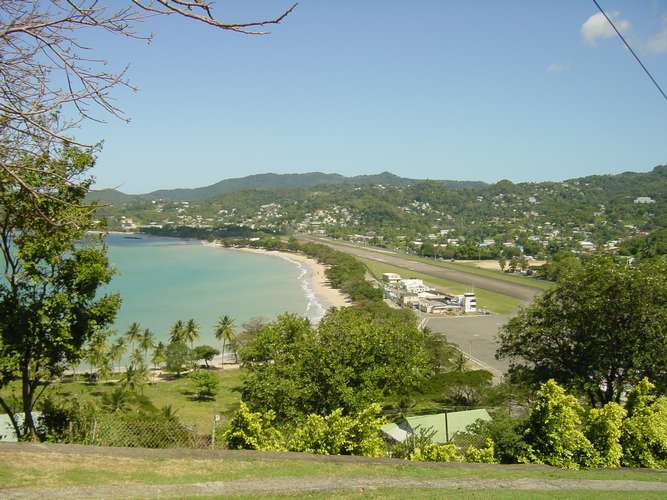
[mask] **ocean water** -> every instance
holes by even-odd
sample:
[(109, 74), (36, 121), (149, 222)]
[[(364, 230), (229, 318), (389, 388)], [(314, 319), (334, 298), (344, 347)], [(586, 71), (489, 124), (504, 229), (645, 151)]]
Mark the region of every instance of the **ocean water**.
[(194, 318), (201, 327), (199, 343), (217, 344), (213, 334), (214, 325), (220, 316), (226, 314), (234, 318), (237, 329), (250, 318), (261, 317), (269, 320), (285, 310), (315, 319), (323, 313), (323, 307), (317, 301), (310, 287), (310, 271), (300, 263), (273, 256), (255, 254), (206, 246), (199, 241), (152, 237), (141, 235), (139, 239), (129, 239), (121, 235), (108, 235), (107, 240), (110, 262), (119, 272), (106, 289), (120, 292), (123, 302), (113, 328), (121, 334), (135, 321), (155, 332), (157, 340), (168, 341), (169, 330), (175, 321)]

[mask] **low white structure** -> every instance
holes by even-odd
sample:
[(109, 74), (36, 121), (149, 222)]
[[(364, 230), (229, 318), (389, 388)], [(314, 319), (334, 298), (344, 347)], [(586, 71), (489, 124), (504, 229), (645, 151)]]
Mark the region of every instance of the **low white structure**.
[(401, 277), (399, 274), (395, 273), (387, 272), (388, 273), (383, 273), (382, 278), (384, 282), (393, 283), (395, 283), (401, 281)]
[(579, 244), (583, 250), (591, 251), (595, 250), (596, 246), (595, 244), (589, 241), (580, 241)]
[(403, 291), (407, 293), (414, 294), (418, 294), (424, 292), (428, 289), (422, 280), (418, 279), (401, 279), (399, 283), (399, 288)]

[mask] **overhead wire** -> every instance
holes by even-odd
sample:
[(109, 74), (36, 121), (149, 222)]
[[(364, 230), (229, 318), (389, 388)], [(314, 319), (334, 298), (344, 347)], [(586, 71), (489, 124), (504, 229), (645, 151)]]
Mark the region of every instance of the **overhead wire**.
[(615, 25), (612, 20), (603, 9), (600, 5), (597, 0), (592, 0), (593, 2), (606, 19), (631, 53), (666, 101), (667, 101), (667, 95), (660, 85), (653, 76), (629, 44), (625, 38)]

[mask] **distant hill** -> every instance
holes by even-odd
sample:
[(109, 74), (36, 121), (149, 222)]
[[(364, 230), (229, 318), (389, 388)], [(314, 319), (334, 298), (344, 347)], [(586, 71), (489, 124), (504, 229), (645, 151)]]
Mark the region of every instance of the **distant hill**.
[(86, 198), (90, 201), (96, 201), (114, 203), (119, 203), (128, 202), (134, 200), (139, 197), (136, 195), (131, 195), (123, 193), (115, 189), (103, 189), (101, 190), (94, 190), (88, 193)]
[[(88, 199), (113, 203), (125, 202), (140, 198), (149, 199), (163, 199), (175, 201), (196, 201), (210, 199), (227, 193), (251, 190), (271, 190), (310, 189), (318, 186), (337, 185), (373, 185), (380, 184), (388, 186), (408, 186), (420, 180), (399, 177), (389, 172), (384, 172), (374, 175), (364, 175), (348, 177), (338, 174), (331, 174), (316, 172), (299, 174), (277, 174), (271, 173), (251, 175), (244, 177), (226, 179), (214, 184), (198, 188), (187, 189), (183, 188), (159, 190), (139, 195), (128, 195), (117, 190), (109, 189), (92, 191), (89, 195)], [(443, 180), (438, 181), (454, 189), (464, 188), (483, 187), (486, 183), (475, 181), (455, 181)]]

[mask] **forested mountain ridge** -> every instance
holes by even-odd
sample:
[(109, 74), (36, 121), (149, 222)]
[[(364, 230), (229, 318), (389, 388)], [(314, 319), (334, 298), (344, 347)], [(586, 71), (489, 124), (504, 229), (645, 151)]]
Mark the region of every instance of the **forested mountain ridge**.
[[(237, 226), (257, 230), (288, 233), (298, 231), (367, 241), (377, 245), (448, 257), (490, 258), (503, 254), (550, 255), (563, 248), (579, 251), (601, 248), (615, 250), (624, 242), (667, 227), (667, 166), (659, 166), (648, 172), (590, 176), (557, 182), (519, 183), (503, 180), (493, 184), (474, 183), (450, 185), (442, 181), (407, 180), (388, 174), (350, 178), (345, 182), (284, 189), (276, 187), (227, 192), (207, 199), (173, 200), (141, 197), (109, 202), (99, 213), (109, 220), (111, 227), (130, 229), (148, 225), (177, 227), (206, 228)], [(263, 182), (273, 177), (262, 176)]]
[[(371, 185), (380, 184), (390, 186), (407, 186), (421, 181), (420, 180), (400, 177), (388, 172), (372, 175), (363, 175), (348, 177), (338, 174), (330, 174), (318, 172), (297, 174), (281, 174), (269, 173), (252, 175), (244, 177), (226, 179), (214, 184), (198, 188), (191, 188), (163, 189), (139, 195), (129, 195), (113, 189), (107, 189), (92, 191), (88, 199), (110, 202), (141, 198), (154, 200), (193, 201), (210, 199), (228, 193), (248, 190), (307, 189), (330, 185)], [(444, 180), (436, 181), (452, 188), (483, 187), (485, 183), (478, 181), (461, 181)]]

